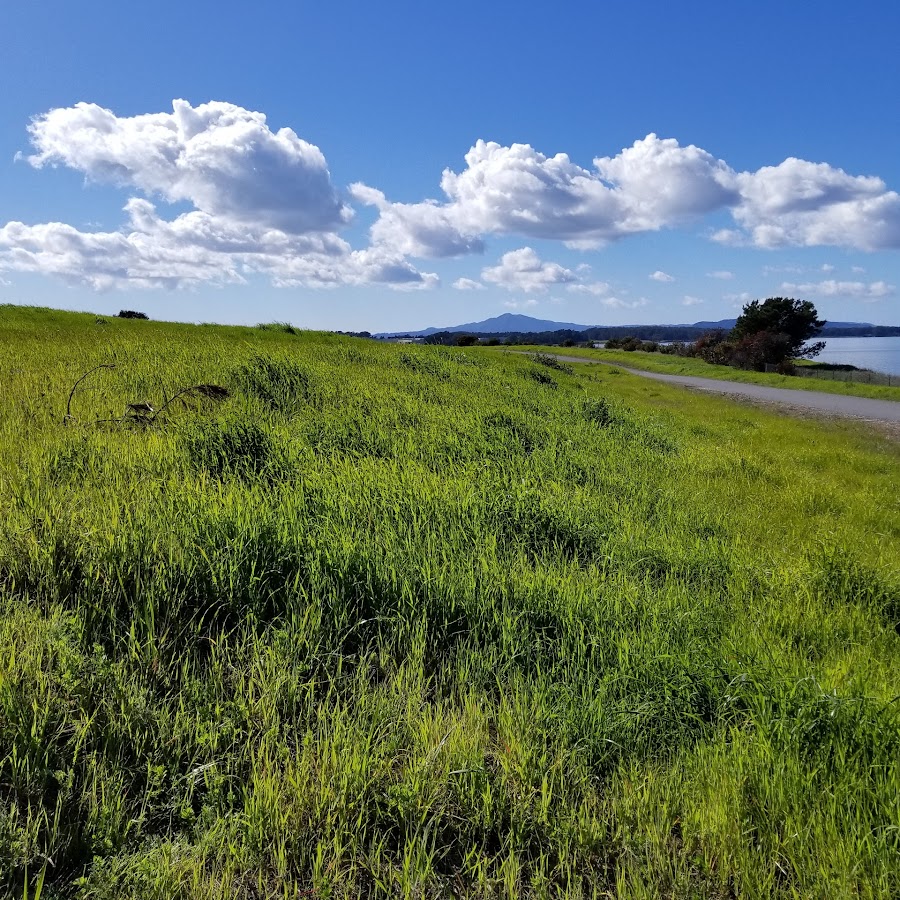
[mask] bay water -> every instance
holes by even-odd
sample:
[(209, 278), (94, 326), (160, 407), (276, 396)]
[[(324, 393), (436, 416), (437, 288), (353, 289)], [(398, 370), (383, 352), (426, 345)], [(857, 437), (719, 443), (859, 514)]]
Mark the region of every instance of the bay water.
[(848, 364), (882, 373), (900, 376), (900, 335), (889, 337), (844, 337), (826, 338), (826, 348), (815, 358), (816, 362), (840, 364)]

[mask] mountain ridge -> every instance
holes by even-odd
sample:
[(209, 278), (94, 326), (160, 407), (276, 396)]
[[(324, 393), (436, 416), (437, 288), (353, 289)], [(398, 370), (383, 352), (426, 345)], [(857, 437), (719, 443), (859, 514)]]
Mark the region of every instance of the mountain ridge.
[[(709, 330), (720, 329), (729, 330), (735, 326), (736, 318), (713, 321), (701, 321), (693, 323), (633, 325), (616, 326), (588, 325), (540, 319), (521, 314), (505, 313), (485, 320), (444, 327), (431, 327), (415, 331), (379, 332), (375, 336), (381, 338), (404, 337), (427, 337), (440, 333), (456, 333), (493, 334), (512, 333), (521, 334), (560, 331), (585, 331), (596, 328), (613, 327), (618, 329), (675, 328), (692, 328)], [(856, 329), (877, 327), (871, 323), (857, 322), (828, 322), (824, 328), (823, 333), (836, 329)]]

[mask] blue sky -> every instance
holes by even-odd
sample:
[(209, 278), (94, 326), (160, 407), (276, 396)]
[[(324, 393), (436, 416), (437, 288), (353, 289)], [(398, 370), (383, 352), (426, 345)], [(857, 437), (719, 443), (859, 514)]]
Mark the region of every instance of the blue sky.
[(284, 319), (309, 328), (388, 330), (454, 324), (510, 311), (589, 324), (692, 321), (733, 316), (748, 299), (783, 294), (812, 300), (827, 319), (900, 323), (900, 125), (895, 91), (900, 83), (900, 7), (882, 2), (757, 3), (458, 3), (440, 8), (416, 2), (174, 3), (46, 2), (0, 8), (0, 52), (5, 63), (0, 106), (0, 301), (102, 311), (137, 308), (156, 318), (250, 323)]

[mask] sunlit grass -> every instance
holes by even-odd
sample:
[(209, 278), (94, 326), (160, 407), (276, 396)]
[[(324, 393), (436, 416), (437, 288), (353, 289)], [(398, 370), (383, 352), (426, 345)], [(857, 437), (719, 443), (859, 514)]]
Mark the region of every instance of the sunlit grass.
[(777, 387), (900, 401), (900, 387), (844, 381), (835, 381), (806, 377), (796, 377), (744, 370), (726, 366), (711, 364), (697, 358), (639, 351), (607, 350), (594, 350), (578, 348), (530, 346), (526, 347), (515, 347), (516, 351), (533, 353), (537, 352), (552, 353), (665, 374), (694, 376)]
[[(282, 330), (174, 325), (0, 307), (0, 880), (14, 896), (42, 880), (43, 895), (99, 898), (354, 897), (888, 897), (900, 895), (900, 522), (898, 446), (858, 425), (798, 421), (603, 369), (562, 370), (491, 350), (399, 346)], [(171, 405), (152, 426), (123, 417), (133, 402), (158, 407), (183, 386), (221, 384), (227, 400)], [(69, 390), (81, 374), (102, 362), (116, 365), (83, 381), (62, 424)]]

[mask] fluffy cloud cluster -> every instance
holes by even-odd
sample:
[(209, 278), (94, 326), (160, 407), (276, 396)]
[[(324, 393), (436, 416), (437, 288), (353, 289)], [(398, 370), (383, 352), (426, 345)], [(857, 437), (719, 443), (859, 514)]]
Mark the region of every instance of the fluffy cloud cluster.
[(84, 173), (91, 180), (135, 188), (148, 195), (157, 195), (169, 202), (186, 201), (211, 216), (295, 234), (316, 231), (330, 231), (349, 220), (352, 212), (339, 199), (320, 148), (301, 140), (289, 127), (273, 133), (266, 124), (266, 116), (228, 103), (212, 102), (194, 108), (184, 100), (175, 100), (172, 113), (158, 113), (122, 118), (94, 104), (80, 103), (73, 107), (56, 109), (34, 120), (28, 129), (36, 152), (27, 159), (35, 167), (61, 164)]
[(636, 309), (648, 305), (649, 301), (645, 298), (640, 298), (636, 300), (626, 300), (613, 296), (601, 300), (601, 303), (611, 308), (618, 309)]
[(347, 243), (331, 233), (299, 235), (235, 225), (200, 212), (184, 214), (171, 221), (161, 219), (150, 202), (133, 197), (126, 206), (127, 228), (116, 232), (83, 232), (62, 222), (29, 226), (14, 221), (0, 228), (0, 268), (53, 275), (70, 284), (84, 284), (99, 291), (120, 288), (186, 287), (203, 284), (242, 283), (252, 272), (267, 275), (278, 286), (314, 286), (383, 284), (400, 289), (430, 288), (438, 282), (437, 275), (419, 272), (404, 259), (371, 249), (353, 251)]
[(521, 309), (530, 309), (535, 307), (538, 305), (538, 301), (533, 298), (527, 298), (529, 299), (515, 300), (510, 300), (504, 301), (503, 305), (508, 309), (518, 310)]
[(360, 183), (350, 185), (350, 194), (356, 201), (379, 209), (379, 216), (371, 230), (372, 244), (408, 256), (438, 258), (451, 257), (483, 252), (484, 246), (482, 240), (473, 233), (462, 233), (452, 219), (451, 210), (432, 201), (415, 204), (389, 203), (383, 192)]
[(479, 140), (465, 156), (466, 168), (459, 173), (445, 169), (440, 184), (447, 200), (408, 204), (391, 204), (382, 193), (358, 184), (358, 198), (370, 191), (381, 214), (372, 231), (373, 238), (414, 256), (456, 256), (484, 235), (497, 234), (564, 241), (570, 247), (589, 249), (626, 236), (680, 225), (721, 209), (730, 211), (738, 228), (721, 230), (713, 237), (723, 242), (763, 247), (833, 245), (869, 250), (900, 248), (900, 196), (875, 177), (849, 175), (841, 169), (791, 158), (778, 165), (740, 174), (701, 148), (651, 134), (613, 157), (597, 157), (591, 170), (580, 167), (562, 153), (548, 157), (526, 144), (500, 145)]
[(578, 281), (578, 275), (556, 263), (542, 261), (531, 247), (526, 247), (518, 250), (511, 251), (503, 255), (498, 265), (483, 269), (482, 278), (486, 281), (497, 285), (508, 290), (521, 291), (526, 293), (543, 292), (552, 286), (570, 284)]
[(736, 176), (742, 201), (731, 211), (742, 231), (721, 231), (716, 237), (727, 242), (750, 242), (758, 247), (809, 246), (832, 245), (868, 250), (900, 249), (900, 195), (888, 189), (880, 177), (854, 176), (823, 163), (817, 164), (789, 157), (778, 166), (761, 168), (756, 173), (742, 173)]
[[(503, 145), (480, 140), (468, 151), (462, 171), (444, 170), (440, 183), (444, 197), (415, 203), (392, 203), (381, 190), (359, 183), (349, 186), (347, 198), (378, 211), (366, 248), (355, 249), (339, 234), (354, 213), (332, 181), (323, 152), (288, 128), (271, 131), (263, 114), (221, 101), (194, 106), (177, 99), (171, 112), (122, 117), (88, 102), (53, 110), (34, 120), (29, 129), (33, 151), (26, 159), (33, 167), (64, 166), (83, 173), (89, 182), (109, 183), (132, 191), (122, 228), (109, 232), (86, 232), (62, 223), (28, 225), (13, 221), (0, 228), (0, 269), (46, 273), (101, 289), (122, 286), (180, 286), (212, 282), (238, 282), (257, 272), (282, 285), (384, 284), (400, 288), (428, 288), (439, 282), (436, 275), (418, 271), (409, 258), (446, 258), (484, 252), (484, 237), (496, 235), (560, 241), (574, 248), (590, 249), (631, 235), (682, 225), (717, 211), (730, 211), (735, 226), (715, 233), (718, 241), (764, 247), (831, 245), (870, 250), (900, 248), (900, 196), (876, 177), (852, 175), (826, 164), (793, 159), (752, 172), (737, 172), (703, 149), (651, 134), (614, 156), (597, 157), (586, 169), (562, 153), (548, 157), (526, 144)], [(510, 253), (482, 271), (482, 282), (533, 294), (561, 284), (568, 290), (605, 295), (608, 285), (587, 282), (581, 273), (540, 259), (528, 246)], [(836, 294), (873, 298), (881, 295), (879, 284), (834, 282)], [(189, 204), (190, 210), (168, 219), (158, 209), (160, 203)], [(483, 283), (464, 277), (453, 285), (461, 290), (477, 290)], [(672, 277), (659, 270), (649, 277), (663, 283)], [(709, 277), (726, 279), (730, 273), (712, 272)], [(815, 287), (827, 296), (829, 281)]]
[(90, 181), (110, 183), (170, 202), (189, 202), (195, 209), (167, 221), (147, 199), (134, 197), (127, 202), (125, 226), (114, 232), (84, 232), (60, 222), (30, 226), (13, 221), (0, 228), (0, 269), (51, 274), (71, 283), (83, 283), (100, 290), (118, 287), (180, 287), (203, 283), (241, 282), (251, 273), (262, 273), (281, 285), (384, 284), (400, 288), (427, 288), (437, 283), (437, 275), (419, 273), (400, 252), (379, 245), (356, 251), (336, 233), (352, 217), (352, 210), (340, 200), (321, 151), (286, 128), (272, 133), (263, 115), (226, 103), (209, 103), (196, 107), (177, 99), (172, 112), (121, 118), (91, 103), (52, 111), (32, 122), (30, 133), (35, 152), (27, 161), (35, 167), (63, 165), (84, 173)]
[(475, 280), (468, 278), (462, 277), (454, 281), (452, 285), (455, 289), (464, 291), (485, 290), (485, 286), (481, 283)]
[(497, 265), (484, 267), (481, 272), (482, 282), (467, 278), (460, 278), (452, 284), (457, 290), (485, 290), (484, 281), (507, 290), (529, 294), (544, 293), (553, 287), (564, 286), (567, 291), (598, 296), (608, 293), (609, 287), (608, 283), (586, 280), (591, 267), (583, 264), (574, 271), (566, 268), (557, 263), (543, 261), (531, 247), (526, 247), (504, 253)]
[(696, 146), (680, 147), (677, 141), (651, 135), (614, 157), (595, 158), (593, 171), (581, 168), (562, 153), (549, 158), (526, 144), (503, 145), (479, 140), (465, 156), (467, 167), (461, 173), (445, 170), (440, 184), (449, 202), (426, 201), (418, 204), (389, 203), (381, 192), (360, 184), (353, 186), (354, 197), (378, 207), (381, 215), (372, 230), (373, 240), (418, 256), (453, 256), (479, 246), (480, 235), (499, 234), (558, 240), (579, 248), (597, 247), (621, 237), (679, 223), (727, 204), (734, 196), (734, 174), (727, 166)]

